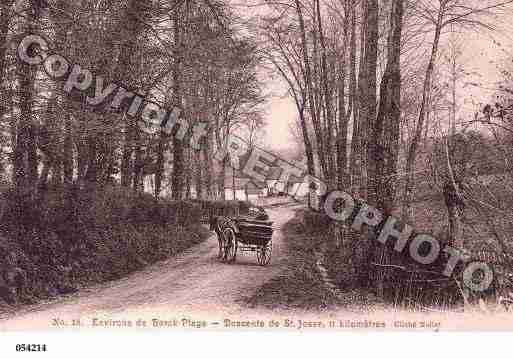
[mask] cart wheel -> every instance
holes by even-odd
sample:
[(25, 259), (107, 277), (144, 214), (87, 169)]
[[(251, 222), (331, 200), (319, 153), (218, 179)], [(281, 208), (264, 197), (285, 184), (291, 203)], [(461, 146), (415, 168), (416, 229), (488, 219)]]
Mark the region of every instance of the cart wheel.
[(234, 262), (236, 258), (237, 246), (237, 242), (236, 237), (234, 231), (230, 228), (226, 228), (223, 233), (224, 239), (224, 260), (229, 263)]
[(268, 244), (257, 249), (257, 259), (259, 264), (263, 266), (267, 265), (270, 261), (272, 252), (272, 242), (269, 242)]

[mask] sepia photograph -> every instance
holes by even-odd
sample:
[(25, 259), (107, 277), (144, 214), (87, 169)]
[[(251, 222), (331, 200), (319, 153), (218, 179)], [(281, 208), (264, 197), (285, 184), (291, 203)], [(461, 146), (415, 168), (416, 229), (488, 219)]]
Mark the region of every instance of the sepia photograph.
[[(140, 335), (179, 342), (182, 334), (190, 335), (189, 350), (206, 338), (216, 344), (216, 335), (226, 335), (228, 343), (242, 333), (252, 333), (254, 346), (272, 333), (308, 338), (314, 334), (351, 342), (349, 335), (361, 333), (443, 335), (513, 331), (513, 8), (513, 1), (497, 0), (0, 0), (0, 353), (14, 357), (23, 352), (59, 353), (76, 338), (97, 335), (84, 349), (100, 354), (104, 335), (116, 335), (128, 349)], [(50, 334), (54, 340), (33, 333)]]

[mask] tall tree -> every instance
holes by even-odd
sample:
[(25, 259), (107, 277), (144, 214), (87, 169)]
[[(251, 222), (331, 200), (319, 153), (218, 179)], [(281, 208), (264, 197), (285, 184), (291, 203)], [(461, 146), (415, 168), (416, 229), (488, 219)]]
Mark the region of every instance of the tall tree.
[[(20, 117), (16, 145), (14, 151), (13, 171), (14, 175), (16, 188), (19, 190), (32, 195), (36, 193), (36, 187), (38, 179), (37, 136), (37, 131), (35, 111), (35, 82), (37, 69), (27, 63), (18, 62), (18, 69)], [(42, 10), (42, 3), (35, 0), (31, 0), (28, 7), (25, 12), (25, 18), (21, 26), (24, 33), (36, 33)], [(33, 47), (28, 51), (36, 51)]]

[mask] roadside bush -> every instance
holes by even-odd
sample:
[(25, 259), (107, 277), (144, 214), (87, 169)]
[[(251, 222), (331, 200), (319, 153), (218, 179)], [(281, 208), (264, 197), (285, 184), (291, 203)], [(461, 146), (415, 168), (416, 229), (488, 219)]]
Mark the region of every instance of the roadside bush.
[(2, 194), (3, 201), (0, 216), (0, 299), (10, 303), (22, 301), (28, 303), (60, 294), (70, 293), (85, 285), (117, 279), (154, 262), (165, 259), (203, 240), (207, 235), (208, 231), (199, 225), (202, 213), (201, 204), (183, 201), (155, 200), (151, 195), (138, 193), (119, 187), (109, 186), (104, 188), (83, 190), (76, 187), (48, 191), (36, 199), (20, 195), (9, 189)]

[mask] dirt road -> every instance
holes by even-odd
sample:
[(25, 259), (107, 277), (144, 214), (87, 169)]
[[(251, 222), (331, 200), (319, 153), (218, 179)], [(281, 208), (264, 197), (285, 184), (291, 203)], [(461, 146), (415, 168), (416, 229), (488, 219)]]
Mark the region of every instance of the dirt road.
[(90, 326), (93, 318), (124, 319), (136, 320), (140, 318), (166, 318), (173, 316), (199, 315), (203, 318), (224, 315), (239, 315), (243, 309), (238, 303), (238, 299), (252, 294), (256, 289), (281, 271), (283, 262), (287, 255), (287, 250), (284, 245), (279, 227), (292, 218), (293, 214), (291, 206), (267, 210), (278, 229), (273, 237), (273, 254), (270, 265), (263, 267), (259, 266), (253, 253), (242, 255), (238, 253), (236, 264), (227, 264), (220, 262), (217, 258), (218, 249), (216, 236), (212, 236), (203, 243), (191, 248), (179, 256), (152, 266), (143, 271), (135, 273), (124, 279), (84, 290), (71, 297), (33, 307), (15, 316), (0, 321), (0, 330), (46, 329), (57, 326), (58, 321), (61, 326), (72, 327), (72, 320), (81, 319), (81, 326)]
[(372, 329), (368, 327), (345, 327), (341, 324), (351, 320), (360, 323), (383, 321), (387, 329), (404, 330), (401, 326), (397, 327), (395, 323), (438, 323), (437, 327), (430, 327), (422, 330), (445, 330), (500, 329), (513, 330), (513, 326), (510, 313), (499, 313), (492, 317), (471, 311), (463, 315), (446, 313), (414, 313), (398, 311), (391, 309), (360, 314), (339, 310), (315, 312), (284, 307), (277, 310), (248, 308), (241, 299), (251, 296), (266, 283), (276, 276), (283, 277), (287, 267), (287, 258), (293, 258), (283, 241), (283, 234), (279, 228), (293, 217), (293, 207), (286, 206), (267, 210), (278, 229), (273, 237), (273, 258), (267, 267), (258, 266), (254, 255), (238, 256), (236, 264), (225, 264), (217, 260), (217, 239), (213, 236), (203, 243), (191, 248), (179, 256), (151, 266), (124, 279), (89, 288), (69, 297), (31, 307), (11, 316), (0, 318), (0, 331), (51, 330), (112, 330), (141, 328), (136, 323), (141, 320), (147, 323), (146, 328), (166, 329), (170, 328), (189, 329), (205, 328), (210, 329), (237, 329), (231, 324), (226, 326), (226, 321), (261, 321), (267, 325), (271, 319), (280, 323), (280, 328), (286, 329), (284, 324), (292, 319), (296, 325), (287, 328), (311, 330), (326, 328), (329, 320), (336, 320), (341, 330)]

